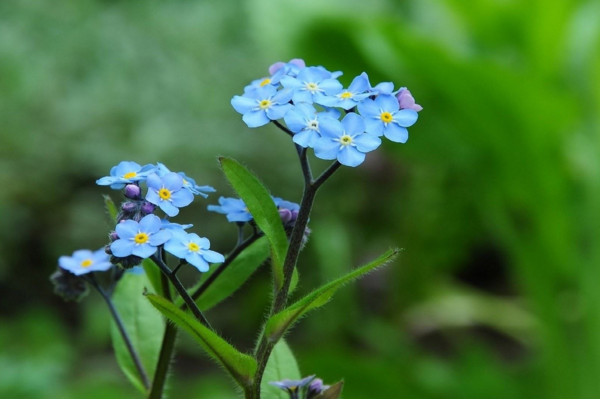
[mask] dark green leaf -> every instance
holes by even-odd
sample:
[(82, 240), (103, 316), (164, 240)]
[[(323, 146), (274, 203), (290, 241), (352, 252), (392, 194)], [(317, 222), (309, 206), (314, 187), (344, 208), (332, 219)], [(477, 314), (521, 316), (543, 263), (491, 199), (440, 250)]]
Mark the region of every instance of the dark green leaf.
[[(117, 309), (134, 348), (138, 354), (149, 380), (153, 376), (161, 345), (165, 325), (162, 317), (146, 300), (143, 295), (144, 290), (149, 284), (145, 274), (139, 274), (125, 273), (119, 282), (112, 297), (112, 301)], [(118, 363), (127, 377), (142, 393), (146, 394), (146, 389), (115, 323), (111, 319), (111, 326), (110, 330), (113, 345)]]
[(276, 207), (269, 193), (256, 176), (251, 173), (243, 166), (233, 159), (221, 157), (220, 159), (221, 166), (227, 178), (235, 190), (245, 203), (253, 217), (258, 227), (262, 230), (269, 241), (271, 248), (272, 256), (273, 272), (276, 286), (279, 290), (283, 281), (283, 264), (287, 251), (288, 243), (281, 219)]
[(323, 286), (315, 290), (280, 312), (272, 316), (267, 322), (265, 329), (265, 335), (271, 341), (275, 342), (302, 316), (308, 312), (327, 303), (339, 288), (349, 282), (369, 272), (374, 269), (387, 263), (394, 259), (400, 250), (394, 249), (388, 251), (375, 260), (363, 266), (352, 271), (346, 275)]
[(187, 331), (194, 339), (198, 341), (205, 351), (214, 359), (226, 369), (226, 370), (242, 387), (247, 388), (251, 386), (254, 374), (256, 370), (256, 361), (250, 356), (239, 351), (213, 331), (203, 325), (192, 316), (179, 309), (175, 304), (157, 295), (150, 294), (146, 296), (153, 306), (179, 327)]
[(297, 380), (302, 378), (295, 358), (290, 348), (284, 340), (280, 340), (274, 347), (266, 366), (261, 385), (261, 398), (273, 398), (286, 399), (290, 397), (287, 392), (268, 383), (275, 381), (280, 381), (284, 379)]
[(149, 258), (147, 258), (142, 261), (142, 266), (151, 285), (153, 289), (156, 293), (162, 293), (161, 272), (159, 268), (154, 261)]

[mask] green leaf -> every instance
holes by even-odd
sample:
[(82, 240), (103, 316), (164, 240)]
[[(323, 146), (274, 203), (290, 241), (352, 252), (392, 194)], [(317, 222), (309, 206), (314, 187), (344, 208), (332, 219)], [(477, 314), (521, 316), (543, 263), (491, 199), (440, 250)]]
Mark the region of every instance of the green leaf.
[[(254, 272), (269, 256), (269, 244), (267, 238), (263, 237), (252, 244), (242, 252), (208, 288), (197, 301), (198, 307), (202, 310), (208, 310), (228, 297), (244, 284), (247, 280)], [(211, 268), (210, 272), (203, 275), (202, 283), (205, 281), (204, 276), (208, 277), (215, 272), (218, 266)]]
[[(159, 354), (165, 325), (162, 317), (145, 299), (143, 295), (144, 290), (149, 284), (145, 274), (139, 274), (125, 273), (117, 285), (112, 300), (120, 316), (134, 348), (138, 355), (149, 379), (152, 379)], [(146, 394), (146, 390), (128, 350), (115, 323), (112, 319), (110, 330), (113, 345), (118, 363), (126, 376), (142, 393)]]
[(252, 385), (253, 377), (256, 371), (256, 361), (250, 356), (240, 352), (217, 334), (202, 324), (190, 315), (179, 309), (176, 305), (160, 296), (148, 293), (147, 297), (151, 304), (157, 309), (166, 317), (185, 330), (196, 339), (207, 353), (226, 369), (226, 370), (243, 388), (248, 388)]
[(345, 381), (341, 380), (332, 385), (327, 389), (322, 392), (322, 393), (315, 398), (319, 399), (338, 399), (341, 397), (341, 393), (343, 388), (344, 382)]
[(142, 261), (142, 266), (151, 285), (153, 289), (156, 293), (162, 293), (162, 289), (161, 272), (159, 268), (154, 261), (149, 258), (147, 258)]
[(295, 358), (290, 348), (284, 340), (280, 340), (274, 347), (266, 366), (261, 384), (261, 398), (289, 399), (289, 396), (287, 392), (268, 383), (275, 381), (280, 381), (284, 379), (297, 380), (302, 378)]
[(315, 290), (280, 312), (272, 316), (267, 322), (265, 329), (265, 334), (268, 340), (275, 342), (302, 316), (308, 312), (325, 304), (330, 300), (335, 292), (342, 286), (349, 282), (358, 278), (374, 269), (387, 263), (394, 259), (399, 252), (399, 249), (391, 249), (375, 260), (363, 266), (352, 271), (344, 276), (325, 285)]
[(251, 173), (243, 166), (233, 159), (222, 157), (218, 159), (227, 178), (235, 190), (245, 203), (253, 217), (257, 225), (264, 233), (270, 243), (272, 255), (273, 272), (276, 286), (278, 290), (283, 282), (283, 264), (287, 251), (288, 243), (281, 219), (276, 207), (269, 193), (256, 176)]
[(106, 210), (110, 218), (111, 222), (111, 223), (115, 224), (117, 223), (116, 218), (117, 220), (118, 210), (114, 202), (110, 196), (108, 195), (103, 195)]

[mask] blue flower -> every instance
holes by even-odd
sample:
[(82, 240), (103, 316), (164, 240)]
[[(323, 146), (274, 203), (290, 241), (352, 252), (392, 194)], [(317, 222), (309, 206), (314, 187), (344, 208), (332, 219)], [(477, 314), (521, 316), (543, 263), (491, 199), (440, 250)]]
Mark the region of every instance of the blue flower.
[(340, 107), (346, 110), (350, 110), (363, 100), (371, 95), (371, 89), (367, 74), (365, 72), (354, 78), (348, 89), (341, 91), (334, 96), (330, 96), (323, 99), (320, 104), (331, 107)]
[(58, 260), (59, 267), (72, 273), (77, 276), (89, 273), (95, 271), (105, 271), (111, 268), (113, 265), (109, 260), (109, 255), (105, 252), (104, 248), (98, 249), (100, 250), (93, 251), (85, 249), (75, 251), (72, 256), (61, 256)]
[(236, 111), (243, 115), (241, 119), (251, 128), (262, 126), (268, 123), (272, 120), (277, 120), (283, 117), (291, 106), (289, 102), (292, 96), (292, 91), (283, 89), (278, 91), (273, 85), (266, 85), (247, 92), (242, 96), (234, 96), (230, 102)]
[(99, 185), (104, 186), (110, 185), (111, 189), (120, 189), (124, 188), (126, 184), (142, 181), (147, 178), (148, 175), (153, 172), (155, 168), (153, 165), (149, 164), (142, 166), (135, 162), (129, 161), (121, 161), (118, 165), (111, 168), (110, 172), (110, 176), (102, 177), (95, 182)]
[(170, 172), (161, 177), (156, 174), (149, 175), (147, 179), (148, 191), (145, 198), (148, 202), (156, 205), (164, 211), (170, 217), (176, 216), (179, 212), (179, 207), (183, 207), (189, 205), (193, 200), (194, 196), (192, 192), (183, 188), (184, 184), (183, 179), (178, 173)]
[(329, 125), (322, 127), (321, 132), (322, 137), (317, 141), (314, 147), (315, 155), (319, 158), (327, 160), (337, 159), (343, 165), (354, 167), (359, 165), (365, 160), (365, 153), (374, 150), (381, 144), (381, 140), (377, 136), (366, 133), (364, 119), (359, 115), (355, 113), (348, 113), (341, 122), (330, 127)]
[(295, 399), (300, 398), (304, 398), (305, 391), (311, 382), (315, 379), (315, 375), (311, 375), (300, 380), (292, 380), (286, 379), (279, 381), (273, 381), (268, 383), (288, 392), (290, 398)]
[(293, 140), (295, 143), (303, 147), (313, 147), (317, 139), (321, 138), (320, 131), (320, 127), (324, 124), (337, 124), (340, 113), (338, 110), (332, 109), (318, 113), (312, 105), (307, 103), (299, 103), (292, 108), (283, 118), (288, 128), (294, 133)]
[(210, 211), (216, 212), (221, 214), (225, 214), (229, 222), (247, 222), (252, 220), (253, 218), (242, 199), (221, 197), (218, 199), (220, 206), (210, 205), (206, 208)]
[(197, 268), (201, 272), (207, 272), (209, 269), (209, 263), (222, 263), (224, 260), (224, 256), (217, 252), (210, 250), (210, 242), (207, 238), (201, 237), (194, 233), (189, 233), (182, 230), (178, 231), (174, 231), (172, 238), (164, 244), (164, 248), (166, 251), (181, 259), (185, 259), (190, 264)]
[[(183, 179), (183, 187), (187, 189), (196, 195), (200, 195), (206, 198), (208, 194), (204, 192), (215, 192), (216, 190), (212, 187), (207, 185), (203, 186), (197, 185), (195, 180), (189, 177), (183, 172), (177, 172)], [(165, 165), (161, 163), (157, 163), (156, 173), (161, 177), (171, 172)]]
[(392, 141), (396, 142), (405, 143), (408, 138), (408, 131), (406, 128), (412, 126), (417, 120), (418, 116), (417, 112), (411, 109), (400, 109), (398, 99), (392, 95), (383, 94), (378, 96), (374, 99), (366, 99), (358, 105), (358, 110), (365, 119), (366, 128), (366, 132), (379, 136), (383, 135)]
[(132, 255), (143, 258), (147, 258), (153, 255), (156, 251), (157, 247), (163, 244), (171, 238), (172, 234), (170, 230), (161, 229), (162, 225), (160, 218), (155, 215), (151, 214), (144, 217), (138, 222), (134, 220), (125, 220), (116, 225), (115, 230), (119, 238), (110, 244), (110, 249), (114, 256), (119, 257), (127, 257)]
[(300, 70), (306, 67), (305, 61), (302, 59), (292, 59), (287, 63), (281, 62), (277, 62), (271, 65), (268, 70), (270, 75), (274, 75), (282, 70), (285, 75), (296, 76)]
[(283, 87), (293, 90), (292, 101), (296, 104), (303, 102), (310, 103), (316, 103), (320, 104), (327, 96), (335, 95), (342, 90), (343, 86), (335, 77), (336, 76), (322, 67), (306, 67), (300, 71), (296, 77), (289, 76), (285, 76), (280, 80)]
[(161, 219), (161, 228), (164, 229), (170, 229), (179, 231), (180, 230), (185, 230), (190, 228), (193, 227), (193, 224), (186, 224), (184, 225), (177, 223), (172, 222), (167, 219)]

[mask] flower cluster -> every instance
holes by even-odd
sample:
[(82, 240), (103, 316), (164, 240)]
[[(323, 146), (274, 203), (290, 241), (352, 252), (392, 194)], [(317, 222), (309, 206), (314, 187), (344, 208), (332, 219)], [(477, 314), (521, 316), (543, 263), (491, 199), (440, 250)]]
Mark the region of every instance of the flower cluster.
[(281, 381), (268, 382), (272, 385), (286, 391), (291, 399), (303, 399), (326, 398), (338, 398), (336, 397), (326, 397), (322, 395), (331, 387), (328, 385), (324, 385), (322, 380), (314, 375), (309, 376), (298, 380), (291, 380), (285, 379)]
[(403, 87), (395, 91), (393, 83), (385, 82), (372, 86), (366, 73), (362, 73), (353, 79), (350, 85), (345, 89), (338, 79), (342, 72), (331, 72), (320, 66), (306, 66), (303, 60), (295, 59), (287, 63), (278, 62), (269, 68), (269, 77), (258, 79), (245, 87), (243, 95), (233, 97), (231, 103), (235, 110), (241, 114), (244, 122), (251, 128), (262, 126), (270, 122), (283, 119), (287, 131), (292, 135), (294, 143), (305, 148), (313, 148), (317, 158), (328, 160), (336, 160), (346, 166), (359, 166), (364, 160), (367, 153), (380, 147), (382, 135), (393, 142), (405, 143), (408, 139), (408, 128), (416, 122), (422, 107), (416, 103), (409, 90)]

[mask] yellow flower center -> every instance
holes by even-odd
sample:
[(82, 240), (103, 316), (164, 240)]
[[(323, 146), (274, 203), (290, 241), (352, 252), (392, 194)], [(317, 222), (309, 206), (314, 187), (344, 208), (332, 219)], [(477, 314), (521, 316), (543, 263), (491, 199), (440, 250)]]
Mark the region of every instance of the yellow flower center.
[(146, 243), (149, 239), (149, 235), (143, 232), (139, 232), (139, 233), (135, 235), (134, 240), (136, 244), (142, 244)]
[(195, 243), (193, 242), (189, 242), (187, 246), (189, 251), (194, 252), (198, 252), (200, 250), (199, 246)]
[(380, 114), (380, 119), (385, 123), (387, 123), (392, 122), (393, 118), (392, 114), (386, 111)]
[(93, 263), (94, 262), (90, 259), (86, 259), (82, 261), (81, 260), (80, 266), (84, 268), (86, 268), (90, 267)]
[(159, 196), (162, 200), (169, 200), (171, 197), (171, 191), (165, 188), (161, 188), (158, 192)]
[(270, 100), (266, 99), (265, 100), (261, 100), (259, 103), (259, 108), (263, 110), (266, 109), (267, 109), (271, 106), (272, 102)]
[(344, 146), (347, 146), (351, 144), (353, 140), (351, 136), (347, 135), (343, 135), (340, 139), (340, 143)]
[(137, 176), (137, 173), (135, 172), (129, 172), (125, 174), (124, 173), (123, 178), (128, 179), (129, 179), (133, 178)]
[(262, 87), (266, 85), (270, 84), (271, 80), (270, 78), (266, 78), (262, 81), (261, 81), (259, 85)]
[(352, 93), (348, 91), (346, 91), (342, 93), (341, 92), (340, 97), (343, 99), (347, 99), (352, 97)]
[(318, 84), (311, 82), (307, 83), (305, 85), (306, 90), (310, 91), (312, 93), (316, 92), (320, 89), (319, 88)]

